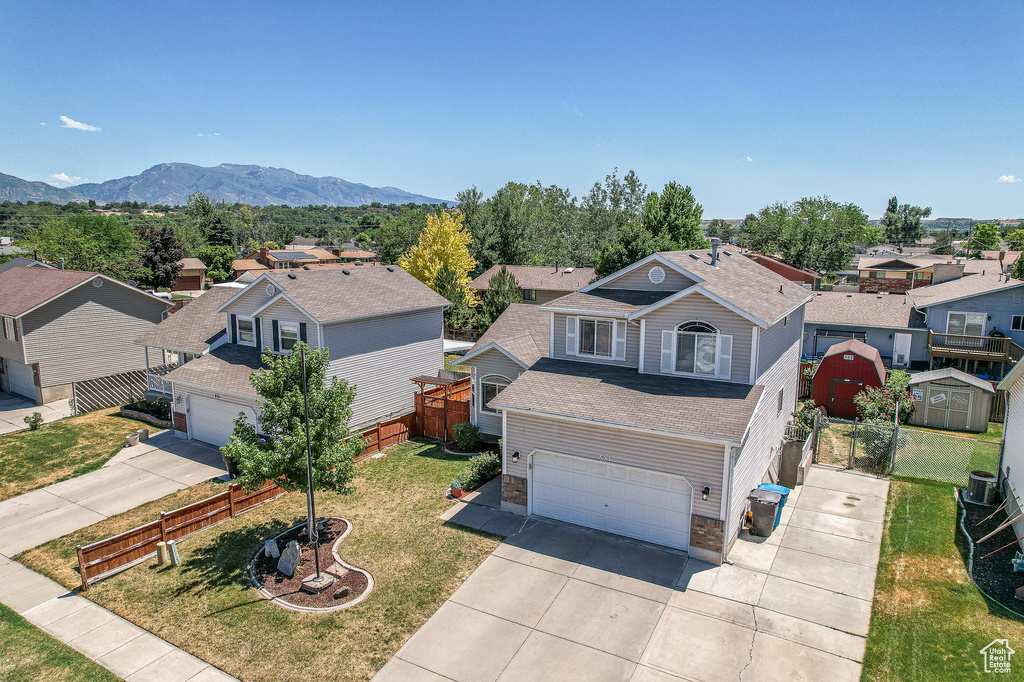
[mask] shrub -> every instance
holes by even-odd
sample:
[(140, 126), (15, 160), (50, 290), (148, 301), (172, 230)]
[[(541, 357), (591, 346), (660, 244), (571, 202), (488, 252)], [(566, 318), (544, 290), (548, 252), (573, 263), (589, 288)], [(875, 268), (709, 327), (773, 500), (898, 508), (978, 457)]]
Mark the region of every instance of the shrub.
[(29, 430), (33, 431), (38, 430), (40, 426), (43, 422), (43, 416), (38, 412), (33, 412), (31, 415), (24, 418), (24, 422), (29, 425)]
[(462, 490), (462, 485), (460, 481), (456, 479), (452, 481), (450, 485), (450, 489), (454, 491), (461, 490)]
[(168, 422), (171, 417), (171, 413), (170, 406), (163, 401), (159, 400), (150, 401), (143, 398), (135, 401), (126, 405), (127, 409), (146, 414)]
[(493, 478), (499, 474), (501, 470), (500, 460), (496, 455), (490, 454), (483, 454), (471, 458), (465, 468), (460, 474), (458, 479), (465, 488), (473, 489)]
[[(793, 421), (808, 429), (813, 429), (814, 425), (815, 417), (822, 413), (822, 407), (816, 406), (813, 400), (808, 400), (796, 411), (792, 413)], [(827, 427), (827, 420), (824, 420), (823, 425)]]
[(884, 386), (880, 388), (868, 387), (863, 389), (855, 395), (854, 401), (857, 405), (861, 418), (870, 422), (887, 422), (892, 423), (895, 417), (897, 403), (899, 407), (899, 423), (906, 423), (909, 419), (914, 410), (914, 403), (909, 388), (910, 375), (903, 371), (895, 370), (890, 372)]
[(479, 440), (480, 431), (479, 427), (468, 422), (464, 422), (454, 426), (453, 430), (456, 443), (459, 448), (464, 451), (470, 451), (477, 447)]

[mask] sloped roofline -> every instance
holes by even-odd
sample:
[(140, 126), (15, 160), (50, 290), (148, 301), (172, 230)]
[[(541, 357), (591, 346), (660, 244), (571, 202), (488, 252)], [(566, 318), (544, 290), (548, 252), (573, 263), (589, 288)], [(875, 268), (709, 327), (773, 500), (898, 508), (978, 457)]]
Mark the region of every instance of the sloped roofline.
[(579, 290), (581, 292), (589, 292), (600, 287), (652, 262), (656, 262), (677, 272), (698, 283), (702, 283), (706, 280), (687, 270), (656, 252), (655, 253), (619, 270), (584, 287)]
[(465, 361), (480, 355), (490, 350), (495, 350), (501, 353), (520, 366), (524, 369), (528, 369), (530, 366), (524, 363), (504, 348), (497, 342), (491, 342), (486, 345), (474, 351), (468, 353), (450, 364), (455, 365), (460, 365)]
[(250, 316), (257, 317), (264, 311), (283, 300), (287, 301), (290, 304), (305, 315), (315, 324), (319, 322), (317, 319), (291, 299), (284, 291), (282, 291), (273, 297), (265, 304), (253, 312)]
[(262, 274), (222, 304), (215, 312), (224, 312), (228, 306), (232, 305), (238, 299), (245, 294), (262, 280), (266, 279), (270, 283), (274, 285), (276, 289), (280, 288), (277, 283), (272, 281), (269, 277), (269, 271)]
[(138, 288), (132, 287), (125, 283), (102, 274), (97, 273), (83, 281), (70, 287), (42, 302), (12, 318), (19, 319), (27, 315), (61, 297), (97, 279), (98, 278), (107, 281), (141, 295), (164, 304), (167, 309), (173, 305), (165, 299), (156, 296)]
[[(981, 296), (1000, 292), (1017, 288), (1024, 286), (1024, 280), (1017, 284), (975, 293), (920, 304), (915, 301), (913, 305), (915, 309), (925, 309), (932, 306), (946, 304)], [(942, 286), (943, 282), (932, 286)], [(926, 288), (922, 287), (919, 291)], [(968, 275), (972, 277), (977, 275)], [(912, 300), (915, 297), (911, 295)]]
[(693, 285), (629, 315), (627, 319), (631, 321), (637, 318), (644, 316), (661, 308), (684, 298), (694, 293), (699, 294), (726, 308), (762, 328), (766, 328), (771, 325), (766, 322), (707, 290), (699, 285)]

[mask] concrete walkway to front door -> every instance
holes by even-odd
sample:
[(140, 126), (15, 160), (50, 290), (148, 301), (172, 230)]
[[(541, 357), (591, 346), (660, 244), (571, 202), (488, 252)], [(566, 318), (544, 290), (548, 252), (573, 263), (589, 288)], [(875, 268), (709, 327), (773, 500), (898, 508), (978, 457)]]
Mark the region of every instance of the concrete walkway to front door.
[(500, 545), (374, 678), (378, 682), (398, 680), (454, 680), (461, 682), (528, 679), (618, 681), (821, 679), (840, 682), (859, 680), (872, 599), (888, 482), (855, 473), (814, 467), (805, 486), (794, 491), (784, 511), (783, 522), (769, 539), (742, 537), (729, 553), (734, 565), (714, 566), (686, 558), (685, 554), (565, 524), (532, 519)]

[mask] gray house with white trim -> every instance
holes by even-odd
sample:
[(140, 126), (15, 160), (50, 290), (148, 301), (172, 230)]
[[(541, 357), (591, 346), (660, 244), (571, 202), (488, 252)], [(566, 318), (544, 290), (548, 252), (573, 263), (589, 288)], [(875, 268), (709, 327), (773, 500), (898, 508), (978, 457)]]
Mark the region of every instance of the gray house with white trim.
[[(811, 292), (735, 252), (718, 250), (657, 253), (570, 294), (536, 307), (548, 316), (548, 349), (486, 403), (501, 415), (503, 451), (502, 507), (518, 513), (545, 516), (686, 550), (697, 558), (721, 564), (741, 528), (749, 491), (766, 478), (779, 456), (786, 425), (795, 409), (804, 312)], [(482, 371), (474, 360), (505, 346), (501, 343), (461, 362)], [(529, 341), (535, 344), (540, 334), (531, 331)]]

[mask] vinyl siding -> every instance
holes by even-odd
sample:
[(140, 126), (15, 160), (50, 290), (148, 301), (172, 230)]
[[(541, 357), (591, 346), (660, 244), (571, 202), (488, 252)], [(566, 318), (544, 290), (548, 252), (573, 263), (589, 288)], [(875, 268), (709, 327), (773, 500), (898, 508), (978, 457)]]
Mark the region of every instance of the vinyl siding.
[(776, 364), (778, 359), (791, 348), (794, 343), (802, 342), (803, 326), (805, 308), (802, 306), (789, 315), (789, 325), (784, 324), (784, 320), (780, 320), (768, 328), (760, 330), (758, 339), (759, 345), (757, 356), (757, 372), (754, 376), (758, 377)]
[[(533, 415), (506, 413), (505, 463), (504, 474), (526, 478), (528, 454), (537, 449), (683, 476), (694, 488), (693, 513), (711, 518), (721, 519), (721, 497), (723, 482), (724, 445), (674, 438), (605, 426), (587, 424)], [(705, 486), (710, 486), (712, 491), (708, 501), (702, 501), (700, 491)], [(521, 455), (519, 462), (512, 465), (508, 455), (517, 450)]]
[(536, 301), (522, 301), (523, 303), (530, 304), (542, 305), (573, 292), (562, 291), (542, 290), (536, 290)]
[[(946, 304), (932, 306), (927, 309), (926, 325), (936, 333), (945, 333), (949, 312), (981, 312), (990, 315), (992, 319), (986, 322), (986, 334), (997, 328), (1019, 345), (1024, 345), (1024, 331), (1013, 331), (1011, 327), (1013, 315), (1024, 315), (1024, 303), (1013, 303), (1014, 294), (1024, 292), (1024, 287), (1020, 288), (990, 293)], [(998, 264), (994, 264), (994, 270), (998, 268)]]
[(662, 330), (673, 329), (681, 323), (692, 320), (701, 320), (713, 325), (723, 334), (732, 335), (733, 339), (730, 382), (749, 384), (752, 323), (715, 302), (697, 293), (693, 293), (681, 299), (656, 310), (643, 317), (645, 324), (644, 373), (660, 374)]
[[(253, 312), (257, 310), (271, 300), (272, 296), (267, 295), (265, 289), (268, 282), (261, 282), (257, 284), (254, 283), (237, 299), (225, 310), (226, 315), (235, 314), (239, 316), (251, 317)], [(277, 293), (281, 293), (278, 288)]]
[(144, 348), (132, 342), (161, 321), (166, 304), (110, 282), (106, 282), (98, 289), (88, 282), (24, 317), (22, 321), (27, 364), (39, 363), (40, 386), (44, 388), (145, 368)]
[(457, 367), (473, 370), (474, 376), (473, 399), (473, 413), (474, 423), (479, 426), (482, 432), (493, 435), (501, 436), (501, 415), (481, 411), (480, 399), (482, 395), (480, 383), (484, 378), (490, 375), (501, 375), (513, 382), (525, 370), (499, 351), (491, 349), (462, 363)]
[(286, 300), (281, 300), (260, 314), (262, 346), (273, 349), (273, 320), (277, 320), (281, 323), (299, 324), (304, 322), (307, 326), (307, 344), (311, 347), (319, 347), (319, 337), (317, 324), (306, 315), (298, 310)]
[[(752, 418), (746, 439), (740, 447), (733, 466), (734, 470), (731, 486), (732, 495), (728, 527), (730, 531), (729, 541), (738, 533), (750, 491), (762, 482), (769, 468), (777, 459), (786, 424), (796, 408), (800, 346), (795, 340), (790, 347), (761, 377), (758, 383), (764, 386), (764, 391)], [(782, 412), (777, 412), (779, 388), (784, 389), (784, 402)]]
[[(601, 288), (613, 289), (676, 292), (694, 285), (695, 281), (668, 267), (655, 263), (641, 267), (620, 277), (606, 283)], [(656, 265), (665, 270), (666, 276), (664, 281), (658, 285), (653, 284), (648, 277), (649, 270)]]
[[(909, 333), (912, 337), (910, 358), (912, 362), (927, 362), (929, 358), (927, 343), (927, 330), (896, 328), (866, 328), (854, 325), (819, 324), (805, 322), (802, 352), (804, 356), (811, 357), (815, 354), (814, 343), (814, 336), (817, 331), (822, 329), (856, 331), (865, 333), (865, 343), (877, 349), (888, 367), (891, 363), (894, 339), (889, 336), (898, 333)], [(831, 339), (821, 338), (818, 344), (817, 355), (822, 356), (833, 343), (841, 342), (848, 339), (840, 338)]]
[(435, 375), (443, 366), (442, 328), (443, 320), (441, 308), (432, 309), (334, 324), (324, 327), (325, 343), (330, 352), (329, 375), (344, 379), (357, 388), (350, 427), (360, 427), (389, 417), (413, 412), (416, 387), (410, 380), (419, 375)]
[[(1020, 499), (1024, 499), (1024, 379), (1019, 379), (1007, 392), (1007, 405), (1004, 425), (1003, 444), (1004, 450), (1000, 474), (1004, 493), (1008, 493), (1012, 489)], [(1024, 517), (1012, 523), (1020, 547), (1024, 550)], [(1016, 517), (1022, 510), (1016, 502), (1010, 502), (1007, 510), (1008, 518)]]
[[(18, 332), (18, 340), (9, 339), (5, 339), (3, 335), (3, 317), (0, 317), (0, 357), (24, 363), (24, 358), (23, 339), (19, 330)], [(17, 319), (12, 319), (16, 328), (19, 323)]]
[[(571, 316), (555, 312), (554, 331), (554, 357), (559, 359), (604, 364), (622, 367), (638, 367), (639, 357), (639, 324), (626, 322), (626, 349), (625, 360), (616, 360), (591, 356), (566, 355), (566, 318)], [(600, 318), (600, 316), (590, 316), (582, 315), (581, 318), (604, 319), (613, 320), (617, 318)]]

